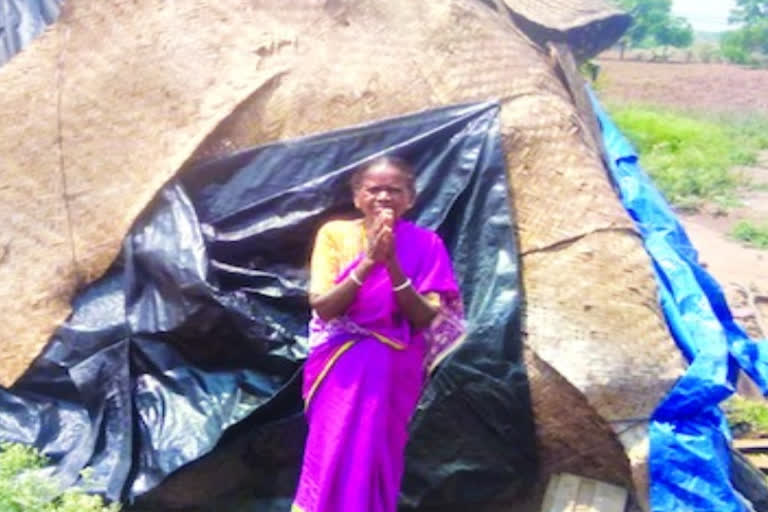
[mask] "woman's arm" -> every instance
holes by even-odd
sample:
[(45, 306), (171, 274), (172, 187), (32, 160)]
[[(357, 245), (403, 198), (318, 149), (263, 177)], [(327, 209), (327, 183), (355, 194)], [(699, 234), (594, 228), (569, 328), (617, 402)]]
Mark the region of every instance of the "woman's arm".
[(320, 318), (326, 321), (343, 314), (354, 300), (360, 285), (355, 279), (359, 280), (361, 284), (366, 278), (376, 262), (366, 256), (350, 273), (347, 277), (326, 293), (322, 294), (310, 294), (309, 299), (311, 308), (315, 310)]
[(309, 301), (311, 306), (317, 313), (320, 318), (327, 321), (343, 314), (354, 300), (362, 283), (367, 277), (377, 262), (385, 262), (391, 255), (392, 236), (391, 229), (382, 221), (377, 221), (374, 227), (373, 238), (370, 242), (365, 256), (344, 280), (334, 286), (328, 292), (321, 294), (310, 294)]
[(393, 251), (392, 255), (387, 262), (387, 268), (393, 287), (398, 305), (405, 314), (413, 327), (420, 329), (428, 326), (437, 314), (437, 309), (432, 306), (426, 299), (416, 291), (412, 285), (402, 286), (409, 280), (403, 272), (398, 260)]

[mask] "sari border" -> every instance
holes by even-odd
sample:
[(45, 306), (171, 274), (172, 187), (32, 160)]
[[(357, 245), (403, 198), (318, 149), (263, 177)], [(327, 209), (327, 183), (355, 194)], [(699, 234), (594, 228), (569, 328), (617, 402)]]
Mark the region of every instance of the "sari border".
[[(308, 392), (305, 401), (305, 411), (309, 408), (311, 400), (322, 382), (340, 357), (359, 340), (351, 340), (342, 344), (333, 354), (326, 363), (322, 370)], [(370, 334), (378, 341), (396, 350), (406, 350), (408, 346), (378, 333), (370, 331)]]
[(467, 335), (466, 332), (459, 336), (456, 340), (449, 348), (438, 353), (437, 357), (431, 362), (427, 370), (430, 375), (432, 374), (439, 365), (441, 363), (450, 355), (454, 353), (466, 340)]
[(325, 378), (340, 356), (355, 344), (357, 340), (352, 340), (344, 343), (338, 348), (328, 360), (307, 394), (305, 401), (305, 411), (309, 408), (310, 402), (319, 386)]
[(297, 504), (295, 503), (294, 503), (291, 505), (290, 512), (305, 512), (305, 509)]
[(370, 334), (374, 336), (377, 340), (386, 345), (397, 350), (404, 350), (408, 348), (408, 346), (390, 338), (373, 331), (370, 331)]

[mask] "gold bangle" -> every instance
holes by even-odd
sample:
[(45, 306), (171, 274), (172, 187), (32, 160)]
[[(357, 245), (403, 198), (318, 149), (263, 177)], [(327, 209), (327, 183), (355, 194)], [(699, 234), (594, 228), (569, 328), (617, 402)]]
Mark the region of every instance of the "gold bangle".
[(359, 286), (361, 286), (364, 284), (363, 283), (356, 275), (353, 269), (349, 274), (350, 279)]
[(399, 285), (395, 287), (393, 287), (393, 291), (398, 292), (405, 289), (406, 288), (412, 284), (410, 278), (407, 278), (404, 282)]

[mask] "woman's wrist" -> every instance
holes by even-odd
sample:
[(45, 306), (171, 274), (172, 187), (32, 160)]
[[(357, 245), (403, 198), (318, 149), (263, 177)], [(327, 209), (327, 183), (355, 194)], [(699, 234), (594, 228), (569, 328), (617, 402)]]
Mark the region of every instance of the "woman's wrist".
[(370, 273), (372, 269), (376, 262), (367, 256), (364, 256), (357, 265), (351, 272), (357, 279), (361, 281), (365, 280)]
[(403, 283), (407, 280), (407, 277), (402, 270), (397, 259), (393, 257), (388, 260), (386, 264), (386, 268), (393, 286), (397, 286)]
[(411, 286), (412, 286), (412, 282), (411, 282), (410, 278), (406, 278), (399, 284), (393, 284), (393, 291), (398, 292), (402, 291)]
[(391, 255), (387, 258), (385, 263), (388, 271), (392, 272), (401, 271), (399, 260), (394, 250)]

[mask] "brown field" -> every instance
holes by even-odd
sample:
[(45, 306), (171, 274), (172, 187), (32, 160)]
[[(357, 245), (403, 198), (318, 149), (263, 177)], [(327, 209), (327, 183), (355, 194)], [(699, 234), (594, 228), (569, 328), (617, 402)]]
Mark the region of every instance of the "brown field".
[(669, 106), (679, 109), (723, 113), (747, 114), (757, 113), (768, 116), (768, 69), (752, 69), (726, 64), (715, 64), (655, 63), (617, 60), (602, 58), (596, 61), (601, 67), (597, 85), (601, 99), (607, 103), (636, 103)]

